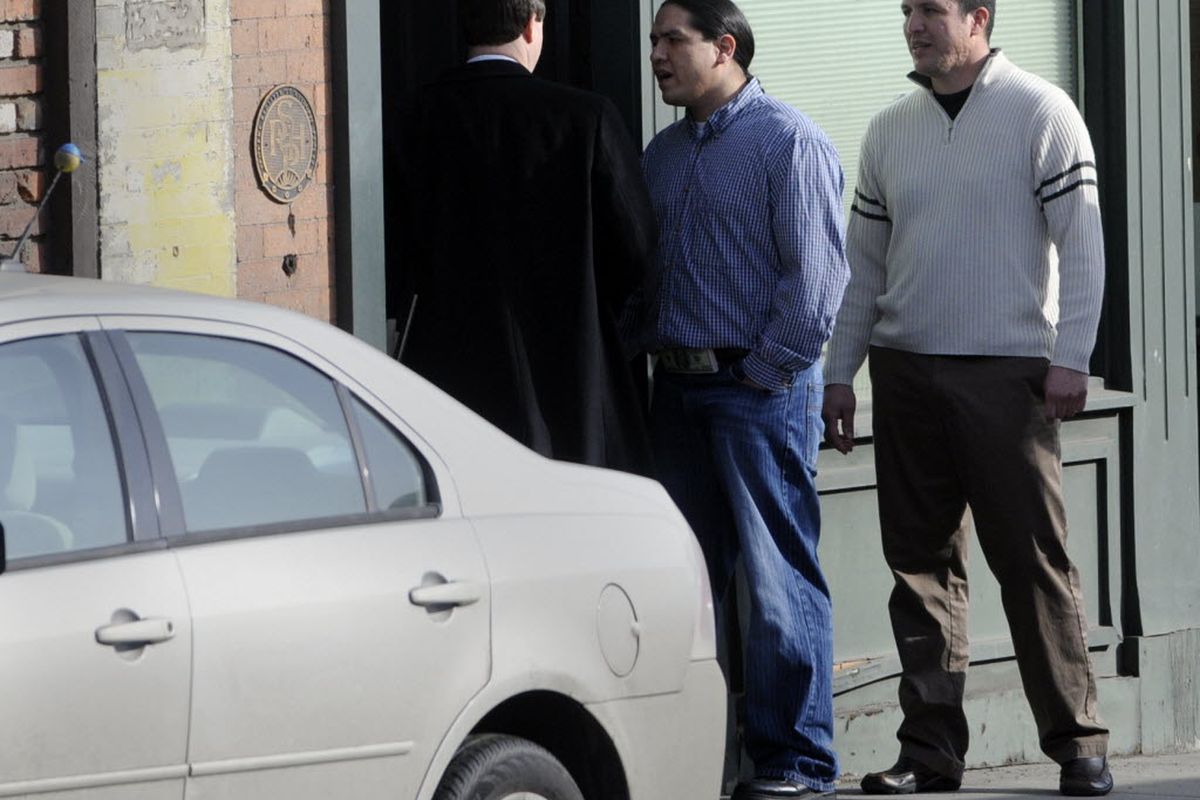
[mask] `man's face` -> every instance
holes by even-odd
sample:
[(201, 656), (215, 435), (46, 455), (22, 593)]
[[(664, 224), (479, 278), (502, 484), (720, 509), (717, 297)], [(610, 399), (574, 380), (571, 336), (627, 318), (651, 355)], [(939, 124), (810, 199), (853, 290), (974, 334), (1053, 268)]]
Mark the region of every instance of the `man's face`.
[(971, 39), (975, 26), (974, 15), (962, 13), (958, 0), (903, 0), (901, 7), (905, 19), (904, 32), (916, 72), (930, 78), (945, 77), (967, 64), (971, 63), (976, 42)]
[(718, 62), (719, 50), (716, 42), (704, 40), (700, 32), (691, 26), (690, 14), (684, 9), (669, 3), (662, 6), (657, 13), (651, 34), (651, 64), (665, 104), (692, 108), (717, 86), (720, 73)]

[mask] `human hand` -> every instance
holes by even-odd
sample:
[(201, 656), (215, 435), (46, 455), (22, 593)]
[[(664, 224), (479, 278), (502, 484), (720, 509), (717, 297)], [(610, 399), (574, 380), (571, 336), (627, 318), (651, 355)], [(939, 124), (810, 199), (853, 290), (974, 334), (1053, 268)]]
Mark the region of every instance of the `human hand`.
[(747, 375), (744, 369), (742, 362), (738, 361), (730, 371), (735, 380), (748, 387), (761, 391), (770, 391), (768, 388)]
[(1046, 376), (1044, 386), (1044, 411), (1046, 420), (1069, 419), (1084, 409), (1087, 396), (1088, 374), (1064, 367), (1050, 366)]
[(844, 384), (830, 384), (825, 386), (822, 416), (825, 427), (825, 438), (828, 443), (842, 454), (848, 454), (854, 447), (854, 417), (856, 409), (856, 399), (852, 386)]

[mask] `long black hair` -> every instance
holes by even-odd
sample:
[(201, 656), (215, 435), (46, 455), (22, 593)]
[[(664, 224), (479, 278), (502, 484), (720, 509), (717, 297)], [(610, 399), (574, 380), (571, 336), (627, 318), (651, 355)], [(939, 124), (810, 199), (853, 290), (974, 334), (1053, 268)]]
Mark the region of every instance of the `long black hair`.
[(706, 41), (714, 41), (725, 35), (732, 36), (736, 42), (734, 60), (748, 74), (755, 50), (754, 36), (745, 15), (731, 0), (667, 0), (662, 5), (674, 5), (688, 12), (691, 18), (691, 25), (700, 32)]

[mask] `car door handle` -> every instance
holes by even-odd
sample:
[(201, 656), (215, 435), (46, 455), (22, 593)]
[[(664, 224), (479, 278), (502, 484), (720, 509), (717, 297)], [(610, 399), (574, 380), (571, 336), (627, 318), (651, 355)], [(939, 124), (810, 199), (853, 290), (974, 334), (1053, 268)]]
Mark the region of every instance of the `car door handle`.
[(96, 641), (101, 644), (112, 646), (146, 645), (164, 642), (174, 637), (175, 629), (172, 621), (165, 619), (142, 619), (134, 621), (112, 624), (100, 627), (95, 632)]
[(482, 599), (483, 595), (483, 585), (477, 582), (463, 581), (427, 585), (412, 589), (409, 594), (410, 601), (416, 605), (425, 607), (436, 606), (446, 606), (457, 607), (471, 605)]

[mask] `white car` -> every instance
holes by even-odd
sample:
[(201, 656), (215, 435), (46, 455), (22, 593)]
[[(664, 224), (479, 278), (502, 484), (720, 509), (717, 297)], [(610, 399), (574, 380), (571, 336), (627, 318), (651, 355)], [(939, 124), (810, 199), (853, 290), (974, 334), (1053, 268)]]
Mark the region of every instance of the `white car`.
[(658, 484), (640, 477), (546, 460), (519, 445), (392, 359), (326, 323), (265, 305), (75, 278), (0, 273), (0, 516), (7, 559), (0, 581), (0, 795), (89, 800), (375, 798), (418, 800), (716, 800), (725, 738), (725, 685), (716, 661), (711, 600), (701, 552), (684, 520)]

